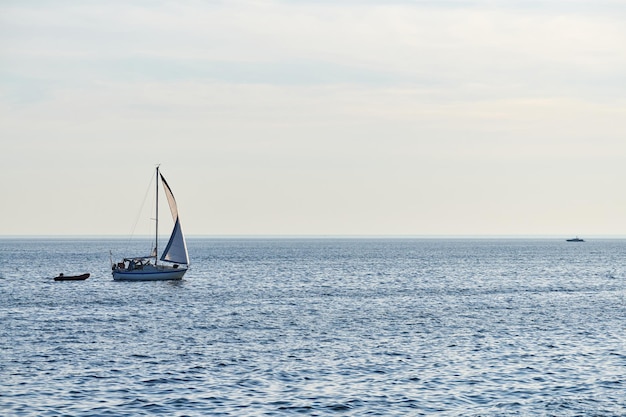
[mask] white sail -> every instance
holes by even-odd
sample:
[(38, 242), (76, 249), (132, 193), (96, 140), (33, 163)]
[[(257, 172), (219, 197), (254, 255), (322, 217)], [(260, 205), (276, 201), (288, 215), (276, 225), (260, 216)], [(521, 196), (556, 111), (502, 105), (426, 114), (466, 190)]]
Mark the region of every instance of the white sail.
[(184, 235), (180, 224), (180, 220), (177, 218), (171, 235), (168, 243), (160, 259), (164, 261), (183, 264), (187, 265), (189, 262), (188, 254)]
[(161, 179), (166, 196), (169, 204), (172, 217), (173, 220), (176, 221), (178, 217), (178, 211), (176, 202), (172, 192), (167, 182), (163, 176), (164, 175), (160, 174)]
[(180, 221), (176, 202), (172, 192), (167, 182), (161, 173), (160, 175), (164, 189), (169, 204), (172, 217), (175, 222), (175, 224), (168, 243), (160, 259), (166, 261), (175, 263), (188, 264), (189, 262), (188, 254), (185, 240)]

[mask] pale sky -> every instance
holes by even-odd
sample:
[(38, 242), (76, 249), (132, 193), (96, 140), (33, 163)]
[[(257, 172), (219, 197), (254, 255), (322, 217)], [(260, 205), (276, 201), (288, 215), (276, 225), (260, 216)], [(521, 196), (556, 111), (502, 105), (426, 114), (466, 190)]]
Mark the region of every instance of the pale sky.
[(606, 0), (490, 0), (186, 1), (6, 1), (0, 2), (0, 189), (2, 193), (0, 235), (127, 235), (132, 228), (155, 165), (159, 162), (177, 198), (186, 235), (626, 235), (626, 2)]

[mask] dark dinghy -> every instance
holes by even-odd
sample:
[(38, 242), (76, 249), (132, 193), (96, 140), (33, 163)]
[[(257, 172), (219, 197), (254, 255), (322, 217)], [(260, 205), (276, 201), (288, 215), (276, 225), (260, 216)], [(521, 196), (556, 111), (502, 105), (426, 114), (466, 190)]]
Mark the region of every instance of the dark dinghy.
[(54, 277), (55, 282), (56, 281), (76, 281), (83, 280), (87, 279), (90, 275), (90, 273), (86, 273), (81, 275), (71, 276), (66, 276), (62, 273), (58, 275), (60, 276)]

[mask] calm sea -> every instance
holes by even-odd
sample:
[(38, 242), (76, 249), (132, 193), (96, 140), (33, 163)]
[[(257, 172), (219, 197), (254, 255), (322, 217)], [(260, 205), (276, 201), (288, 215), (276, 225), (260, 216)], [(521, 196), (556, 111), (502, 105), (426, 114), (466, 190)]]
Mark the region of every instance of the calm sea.
[[(569, 244), (560, 240), (314, 239), (195, 239), (188, 242), (192, 268), (181, 282), (113, 282), (109, 269), (109, 250), (117, 257), (149, 253), (149, 242), (105, 239), (0, 239), (0, 414), (6, 416), (133, 416), (144, 415), (183, 416), (383, 415), (502, 416), (626, 416), (626, 240), (603, 240)], [(60, 274), (92, 273), (84, 282), (53, 282), (52, 277)]]

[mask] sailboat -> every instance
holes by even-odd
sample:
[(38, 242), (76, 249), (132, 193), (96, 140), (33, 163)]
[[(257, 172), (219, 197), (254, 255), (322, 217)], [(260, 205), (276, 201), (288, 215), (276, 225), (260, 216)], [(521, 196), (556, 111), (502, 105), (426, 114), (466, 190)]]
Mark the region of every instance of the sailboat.
[[(113, 279), (119, 281), (148, 281), (171, 280), (181, 280), (189, 267), (189, 258), (185, 238), (181, 226), (177, 205), (170, 187), (157, 166), (156, 171), (156, 198), (155, 241), (154, 251), (148, 256), (124, 258), (122, 262), (112, 265), (112, 271)], [(158, 253), (159, 199), (159, 181), (161, 183), (169, 204), (174, 224), (168, 243), (160, 258), (164, 262), (159, 263)]]

